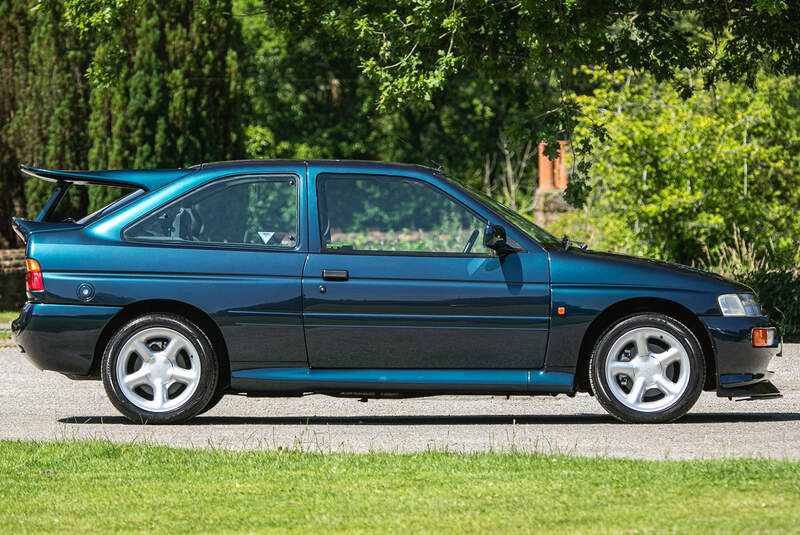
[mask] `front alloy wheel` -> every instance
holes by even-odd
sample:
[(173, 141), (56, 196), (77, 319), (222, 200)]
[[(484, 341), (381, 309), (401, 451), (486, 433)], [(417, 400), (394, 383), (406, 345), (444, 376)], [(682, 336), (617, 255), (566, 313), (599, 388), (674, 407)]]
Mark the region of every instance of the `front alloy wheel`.
[(203, 333), (192, 323), (185, 318), (170, 314), (149, 314), (131, 320), (121, 328), (110, 341), (103, 356), (102, 374), (105, 387), (111, 401), (124, 415), (135, 422), (166, 423), (176, 423), (189, 419), (202, 411), (209, 403), (216, 389), (217, 377), (217, 364), (211, 344)]
[(705, 367), (700, 347), (693, 333), (677, 320), (664, 315), (651, 313), (631, 316), (611, 327), (599, 340), (592, 355), (590, 366), (590, 377), (593, 389), (603, 407), (616, 418), (628, 422), (669, 422), (685, 414), (694, 404), (701, 393), (705, 375)]

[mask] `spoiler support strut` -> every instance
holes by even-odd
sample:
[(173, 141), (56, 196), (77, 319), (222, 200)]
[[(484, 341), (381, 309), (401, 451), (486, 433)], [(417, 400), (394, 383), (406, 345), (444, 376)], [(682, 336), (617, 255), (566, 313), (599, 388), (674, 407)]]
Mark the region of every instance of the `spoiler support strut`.
[(68, 182), (58, 181), (57, 186), (53, 193), (35, 219), (35, 221), (46, 221), (53, 211), (69, 189), (72, 184)]

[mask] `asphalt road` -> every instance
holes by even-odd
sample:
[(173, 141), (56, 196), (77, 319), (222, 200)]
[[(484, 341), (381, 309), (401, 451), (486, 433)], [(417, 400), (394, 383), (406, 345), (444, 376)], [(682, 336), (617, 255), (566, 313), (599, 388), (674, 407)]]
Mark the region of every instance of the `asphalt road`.
[(56, 373), (38, 371), (14, 348), (0, 348), (0, 439), (51, 441), (82, 439), (107, 439), (119, 442), (144, 442), (177, 446), (249, 449), (287, 447), (315, 451), (357, 451), (382, 450), (408, 452), (433, 449), (463, 452), (520, 450), (588, 456), (625, 457), (647, 459), (678, 459), (744, 457), (800, 460), (800, 344), (787, 345), (783, 357), (774, 359), (775, 383), (785, 395), (780, 399), (751, 402), (733, 402), (705, 392), (691, 412), (677, 423), (661, 425), (622, 425), (606, 415), (594, 398), (587, 395), (531, 398), (519, 397), (506, 398), (453, 396), (405, 400), (361, 401), (314, 396), (282, 399), (252, 399), (236, 396), (225, 397), (216, 408), (188, 424), (175, 426), (144, 426), (131, 424), (121, 417), (106, 398), (101, 382), (72, 381)]

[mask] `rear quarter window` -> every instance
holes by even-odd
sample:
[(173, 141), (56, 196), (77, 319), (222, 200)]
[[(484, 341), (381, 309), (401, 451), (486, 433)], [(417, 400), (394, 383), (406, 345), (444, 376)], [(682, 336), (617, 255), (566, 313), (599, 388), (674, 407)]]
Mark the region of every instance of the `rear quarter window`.
[(297, 207), (298, 203), (297, 180), (292, 176), (251, 176), (217, 181), (197, 189), (156, 210), (124, 231), (124, 237), (128, 240), (161, 242), (226, 245), (263, 246), (293, 249), (297, 246), (298, 226)]

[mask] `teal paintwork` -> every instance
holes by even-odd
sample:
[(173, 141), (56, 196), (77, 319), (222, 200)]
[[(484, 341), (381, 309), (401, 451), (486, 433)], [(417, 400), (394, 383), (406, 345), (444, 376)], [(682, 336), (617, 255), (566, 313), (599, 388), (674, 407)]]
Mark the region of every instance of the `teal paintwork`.
[(14, 323), (15, 334), (24, 326), (24, 347), (31, 361), (40, 369), (55, 370), (68, 375), (86, 375), (94, 358), (95, 345), (103, 329), (110, 319), (120, 311), (121, 307), (92, 306), (72, 304), (68, 305), (33, 303), (28, 303), (23, 308), (18, 319)]
[[(184, 313), (217, 333), (218, 354), (227, 358), (232, 391), (258, 393), (338, 392), (405, 393), (483, 392), (556, 393), (588, 389), (584, 377), (588, 351), (609, 321), (642, 310), (669, 311), (691, 325), (715, 371), (706, 386), (717, 388), (719, 373), (764, 377), (776, 348), (752, 348), (749, 339), (751, 327), (768, 324), (768, 318), (725, 318), (715, 304), (718, 294), (748, 291), (744, 286), (703, 271), (650, 260), (541, 244), (441, 173), (424, 167), (372, 162), (308, 161), (219, 162), (188, 169), (141, 171), (50, 171), (25, 168), (30, 175), (49, 180), (134, 187), (145, 192), (82, 224), (20, 221), (14, 223), (27, 242), (27, 253), (43, 267), (45, 292), (29, 292), (29, 302), (13, 325), (14, 339), (39, 367), (77, 376), (95, 376), (104, 341), (126, 314), (149, 308)], [(501, 225), (522, 250), (503, 257), (485, 255), (355, 254), (321, 249), (315, 182), (323, 174), (363, 174), (407, 177), (424, 181), (464, 204), (490, 224)], [(251, 174), (291, 174), (298, 180), (300, 232), (294, 250), (254, 246), (215, 246), (191, 243), (138, 243), (123, 239), (123, 229), (171, 201), (211, 181)], [(322, 270), (347, 270), (347, 281), (322, 280)], [(82, 284), (93, 290), (88, 300), (77, 291)]]
[(573, 374), (535, 370), (516, 370), (432, 369), (317, 369), (305, 368), (274, 368), (250, 369), (233, 372), (234, 388), (252, 391), (269, 392), (273, 390), (300, 393), (311, 390), (318, 392), (338, 392), (370, 388), (377, 392), (386, 391), (409, 394), (438, 392), (489, 393), (500, 391), (505, 393), (532, 392), (554, 392), (569, 393), (573, 389)]

